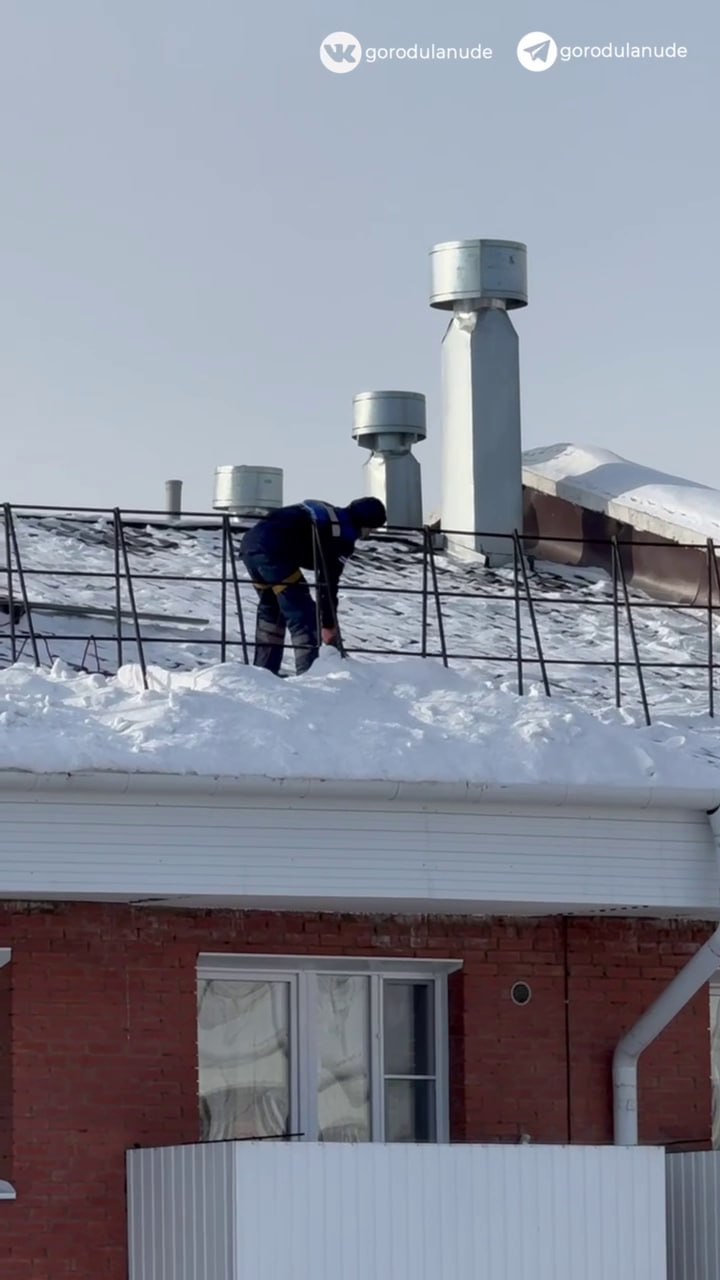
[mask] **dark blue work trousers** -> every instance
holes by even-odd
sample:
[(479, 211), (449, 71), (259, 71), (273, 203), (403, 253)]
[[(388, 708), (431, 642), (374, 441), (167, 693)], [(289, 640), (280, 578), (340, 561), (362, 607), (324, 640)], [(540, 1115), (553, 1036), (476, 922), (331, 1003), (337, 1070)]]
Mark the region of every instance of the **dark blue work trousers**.
[(307, 583), (299, 567), (288, 562), (281, 562), (259, 550), (253, 550), (243, 553), (243, 559), (258, 594), (255, 643), (254, 664), (278, 674), (281, 667), (286, 631), (289, 627), (295, 655), (296, 674), (302, 674), (310, 668), (318, 655), (317, 611)]

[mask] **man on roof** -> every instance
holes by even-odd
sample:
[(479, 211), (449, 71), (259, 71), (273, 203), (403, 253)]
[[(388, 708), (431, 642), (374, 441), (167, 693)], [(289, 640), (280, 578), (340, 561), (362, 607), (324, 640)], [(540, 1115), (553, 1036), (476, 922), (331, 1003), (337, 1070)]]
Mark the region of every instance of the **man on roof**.
[[(381, 527), (386, 521), (386, 509), (379, 499), (368, 497), (355, 500), (346, 507), (336, 507), (324, 502), (313, 500), (281, 508), (264, 517), (245, 534), (242, 546), (242, 557), (258, 595), (254, 664), (279, 674), (282, 659), (286, 628), (290, 630), (295, 656), (296, 674), (302, 674), (310, 668), (318, 655), (319, 642), (331, 645), (337, 642), (337, 608), (339, 580), (346, 562), (354, 550), (357, 540), (364, 532)], [(313, 600), (302, 569), (315, 570), (317, 605)]]

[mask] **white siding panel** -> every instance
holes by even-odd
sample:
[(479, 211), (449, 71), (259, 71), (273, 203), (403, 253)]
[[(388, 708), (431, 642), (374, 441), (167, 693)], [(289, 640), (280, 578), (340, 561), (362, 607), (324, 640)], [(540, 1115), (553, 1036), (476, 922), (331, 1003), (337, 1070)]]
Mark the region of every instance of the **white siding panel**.
[(718, 917), (720, 905), (709, 826), (703, 813), (542, 808), (538, 806), (448, 805), (441, 810), (376, 802), (353, 808), (333, 801), (175, 803), (135, 798), (33, 799), (0, 801), (0, 896), (183, 899), (190, 901), (360, 908), (369, 905), (437, 909), (616, 910)]
[[(418, 1280), (486, 1280), (650, 1280), (663, 1280), (665, 1273), (664, 1156), (654, 1149), (453, 1146), (449, 1147), (293, 1145), (289, 1150), (266, 1143), (262, 1149), (236, 1147), (239, 1262), (257, 1280), (292, 1274), (295, 1280)], [(271, 1229), (277, 1208), (294, 1200), (292, 1214), (283, 1232)]]
[(720, 1275), (720, 1152), (670, 1154), (667, 1159), (668, 1271), (668, 1280), (717, 1280)]
[[(553, 1147), (287, 1144), (266, 1142), (226, 1144), (232, 1167), (224, 1164), (225, 1188), (209, 1182), (206, 1168), (200, 1168), (193, 1184), (185, 1164), (180, 1174), (173, 1154), (133, 1152), (128, 1160), (132, 1250), (131, 1280), (225, 1280), (226, 1254), (207, 1265), (201, 1252), (188, 1247), (187, 1225), (175, 1214), (137, 1214), (138, 1183), (142, 1182), (142, 1204), (178, 1204), (194, 1230), (219, 1231), (218, 1203), (235, 1206), (224, 1229), (233, 1253), (232, 1280), (415, 1280), (636, 1280), (666, 1280), (665, 1157), (660, 1149)], [(203, 1165), (202, 1147), (187, 1149), (190, 1159)], [(189, 1202), (186, 1189), (195, 1188), (195, 1205)], [(162, 1183), (161, 1189), (147, 1187), (153, 1179)]]
[(231, 1148), (225, 1144), (206, 1145), (128, 1152), (127, 1161), (129, 1280), (234, 1280), (234, 1164)]

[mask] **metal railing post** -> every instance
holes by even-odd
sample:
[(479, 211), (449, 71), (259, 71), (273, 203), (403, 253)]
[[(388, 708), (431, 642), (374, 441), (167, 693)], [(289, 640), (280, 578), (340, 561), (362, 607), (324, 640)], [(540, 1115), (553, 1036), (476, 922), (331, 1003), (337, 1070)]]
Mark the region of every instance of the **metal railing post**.
[(117, 507), (114, 511), (114, 516), (119, 544), (123, 563), (135, 635), (139, 663), (142, 675), (144, 689), (148, 689), (147, 669), (141, 632), (129, 559), (120, 510)]
[(428, 553), (436, 610), (438, 630), (443, 664), (445, 668), (449, 666), (440, 595), (438, 584), (437, 571), (430, 530), (428, 528)]
[(421, 612), (421, 654), (422, 658), (427, 658), (428, 614), (428, 545), (430, 533), (428, 528), (423, 528), (422, 587)]
[(616, 558), (619, 578), (622, 589), (633, 653), (646, 725), (650, 726), (651, 720), (639, 650), (625, 572), (620, 553), (617, 536), (613, 536), (612, 540), (613, 552)]
[(225, 515), (223, 520), (227, 522), (227, 546), (233, 583), (236, 610), (241, 639), (241, 646), (245, 665), (249, 665), (249, 656), (247, 638), (241, 597), (237, 563), (229, 516)]
[(720, 567), (718, 563), (717, 552), (713, 539), (711, 537), (708, 541), (708, 552), (711, 561), (714, 585), (717, 590), (718, 599), (720, 600)]
[(10, 530), (10, 525), (7, 514), (10, 505), (6, 504), (3, 509), (6, 562), (8, 610), (11, 646), (11, 656), (13, 664), (18, 661), (13, 576), (12, 549)]
[(714, 719), (714, 648), (713, 625), (713, 590), (714, 586), (713, 567), (714, 549), (712, 539), (708, 537), (706, 550), (707, 570), (707, 640), (708, 662), (708, 698), (709, 716)]
[(119, 524), (115, 513), (113, 513), (114, 578), (115, 597), (116, 643), (117, 665), (118, 671), (123, 664), (122, 600), (121, 581), (121, 559), (119, 529)]
[(320, 589), (319, 587), (320, 577), (318, 551), (318, 537), (316, 525), (313, 520), (312, 529), (313, 568), (315, 599), (316, 635), (317, 645), (319, 650), (321, 643), (321, 621), (320, 598)]
[(514, 536), (513, 541), (514, 598), (515, 614), (516, 648), (517, 668), (518, 694), (524, 695), (522, 649), (522, 629), (520, 611), (520, 599), (519, 584), (520, 570), (517, 541)]
[(319, 603), (320, 595), (318, 587), (317, 570), (319, 564), (324, 588), (329, 603), (336, 635), (336, 646), (342, 657), (347, 657), (345, 650), (339, 625), (335, 603), (332, 598), (332, 594), (329, 588), (326, 563), (317, 525), (313, 522), (313, 535), (316, 582), (316, 604), (318, 623), (318, 644), (320, 644), (320, 608)]
[(12, 550), (18, 575), (19, 587), (27, 622), (35, 666), (40, 667), (39, 653), (31, 609), (26, 587), (25, 576), (20, 555), (11, 504), (5, 504), (4, 509), (6, 524), (9, 528)]
[(532, 627), (534, 641), (538, 657), (545, 694), (550, 698), (551, 692), (539, 630), (525, 562), (524, 553), (519, 532), (515, 530), (513, 534), (513, 541), (516, 548), (521, 570), (526, 598)]
[(615, 700), (616, 708), (620, 708), (622, 704), (620, 653), (619, 599), (618, 566), (614, 547), (612, 553), (613, 617), (614, 668)]
[(227, 542), (228, 538), (227, 523), (227, 516), (223, 516), (222, 523), (221, 578), (221, 643), (220, 650), (222, 663), (226, 663), (227, 657), (227, 579), (228, 551)]

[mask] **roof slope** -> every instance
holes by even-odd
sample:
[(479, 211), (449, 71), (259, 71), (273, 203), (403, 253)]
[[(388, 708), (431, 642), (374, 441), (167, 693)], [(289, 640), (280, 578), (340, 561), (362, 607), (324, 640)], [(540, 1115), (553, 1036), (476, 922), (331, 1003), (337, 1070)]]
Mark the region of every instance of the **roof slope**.
[(523, 455), (523, 482), (530, 487), (565, 499), (579, 506), (603, 512), (642, 531), (685, 544), (702, 544), (709, 538), (720, 540), (720, 492), (707, 486), (631, 462), (607, 450), (570, 444), (557, 444), (526, 451)]
[[(642, 727), (635, 673), (629, 665), (621, 676), (628, 709), (615, 710), (613, 668), (583, 667), (582, 661), (613, 663), (614, 634), (608, 582), (600, 575), (537, 567), (531, 587), (554, 696), (549, 700), (534, 686), (523, 700), (517, 696), (515, 588), (511, 571), (491, 571), (437, 554), (445, 636), (452, 666), (401, 657), (422, 652), (422, 555), (418, 542), (382, 537), (364, 545), (348, 567), (341, 605), (344, 638), (349, 650), (383, 651), (387, 661), (342, 661), (329, 653), (308, 677), (281, 683), (236, 661), (204, 671), (219, 660), (221, 630), (220, 533), (211, 529), (136, 529), (127, 532), (138, 609), (199, 619), (198, 624), (141, 624), (151, 688), (144, 691), (137, 668), (126, 668), (117, 680), (75, 672), (70, 664), (39, 673), (27, 667), (28, 643), (21, 665), (0, 673), (0, 767), (37, 770), (116, 769), (229, 774), (513, 782), (619, 782), (698, 787), (720, 783), (720, 751), (713, 722), (707, 718), (706, 631), (704, 614), (637, 601), (636, 628), (642, 659), (659, 665), (645, 673), (655, 723)], [(112, 608), (114, 551), (108, 523), (46, 518), (18, 520), (18, 538), (31, 600)], [(65, 617), (35, 613), (37, 632), (74, 638), (39, 640), (41, 659), (113, 671), (118, 657), (110, 620)], [(527, 603), (519, 608), (525, 660), (536, 658)], [(428, 648), (440, 653), (439, 631), (432, 596), (429, 601)], [(251, 639), (254, 592), (243, 583), (240, 591)], [(232, 584), (228, 591), (229, 635), (238, 640)], [(122, 660), (132, 663), (138, 655), (128, 624)], [(633, 662), (625, 623), (621, 627), (622, 660)], [(10, 659), (7, 622), (0, 651), (5, 662)], [(525, 678), (537, 681), (538, 665), (525, 669)]]

